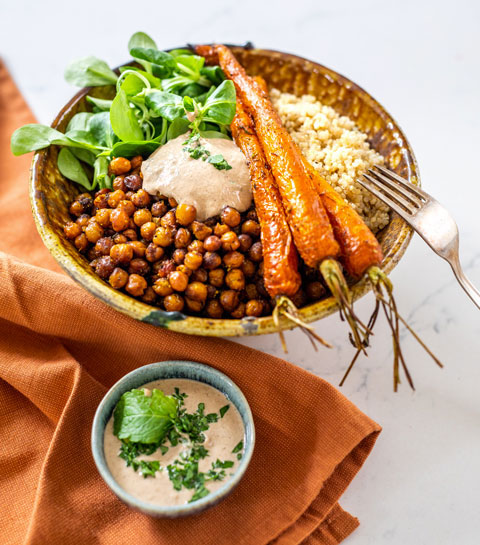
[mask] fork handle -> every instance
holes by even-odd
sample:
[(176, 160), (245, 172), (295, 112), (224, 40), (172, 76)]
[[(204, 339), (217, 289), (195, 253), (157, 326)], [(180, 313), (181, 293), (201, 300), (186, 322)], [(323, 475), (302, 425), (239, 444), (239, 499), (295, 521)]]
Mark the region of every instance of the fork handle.
[(464, 273), (459, 261), (458, 255), (453, 258), (448, 260), (448, 261), (459, 283), (464, 290), (474, 303), (480, 310), (480, 292), (472, 283)]

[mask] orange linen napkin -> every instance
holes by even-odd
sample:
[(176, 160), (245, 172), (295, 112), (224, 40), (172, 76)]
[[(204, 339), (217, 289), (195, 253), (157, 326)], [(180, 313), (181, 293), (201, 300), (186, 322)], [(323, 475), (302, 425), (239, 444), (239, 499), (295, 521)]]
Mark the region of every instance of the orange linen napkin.
[[(372, 449), (380, 428), (326, 382), (286, 362), (242, 346), (219, 339), (186, 336), (134, 321), (90, 296), (59, 270), (36, 234), (27, 197), (28, 164), (31, 158), (14, 158), (8, 149), (11, 131), (34, 118), (0, 62), (0, 212), (0, 524), (2, 545), (43, 545), (114, 545), (132, 543), (147, 545), (267, 545), (335, 545), (354, 530), (359, 523), (336, 503)], [(123, 375), (142, 364), (169, 359), (188, 359), (207, 363), (229, 375), (245, 393), (254, 414), (257, 440), (252, 462), (239, 486), (225, 501), (201, 515), (178, 520), (154, 519), (129, 509), (110, 492), (96, 471), (90, 451), (90, 430), (95, 409), (108, 388)]]

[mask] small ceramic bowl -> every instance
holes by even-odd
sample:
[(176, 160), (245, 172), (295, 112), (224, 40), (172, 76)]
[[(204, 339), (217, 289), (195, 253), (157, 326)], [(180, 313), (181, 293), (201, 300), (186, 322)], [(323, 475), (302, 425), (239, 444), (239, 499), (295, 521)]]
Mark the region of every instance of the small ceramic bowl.
[[(195, 514), (214, 506), (231, 493), (241, 480), (249, 464), (253, 453), (255, 441), (255, 431), (252, 413), (245, 397), (239, 388), (224, 374), (206, 365), (188, 361), (164, 361), (143, 366), (127, 374), (110, 389), (101, 402), (97, 410), (93, 421), (91, 441), (93, 457), (100, 475), (112, 491), (124, 502), (131, 507), (151, 516), (173, 518), (182, 517)], [(103, 444), (105, 427), (123, 393), (152, 381), (172, 378), (196, 380), (209, 385), (220, 391), (233, 403), (240, 413), (245, 430), (243, 456), (235, 473), (222, 487), (205, 497), (195, 502), (177, 506), (163, 506), (145, 502), (133, 496), (127, 492), (115, 481), (108, 468), (105, 457)]]

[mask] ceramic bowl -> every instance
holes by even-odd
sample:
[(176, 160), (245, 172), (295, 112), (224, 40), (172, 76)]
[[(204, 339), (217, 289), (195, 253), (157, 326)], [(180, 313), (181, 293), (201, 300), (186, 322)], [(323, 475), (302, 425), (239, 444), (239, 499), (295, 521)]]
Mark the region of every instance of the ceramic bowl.
[[(92, 272), (87, 260), (64, 235), (63, 226), (69, 219), (69, 204), (79, 192), (79, 187), (62, 177), (57, 167), (58, 148), (54, 146), (35, 154), (30, 178), (30, 194), (34, 218), (41, 237), (53, 256), (66, 271), (89, 292), (114, 308), (136, 319), (184, 333), (214, 336), (236, 336), (269, 333), (294, 327), (290, 321), (282, 318), (277, 328), (271, 316), (257, 318), (231, 319), (214, 319), (194, 317), (179, 313), (169, 313), (139, 301), (112, 288)], [(416, 161), (412, 150), (399, 126), (378, 102), (356, 84), (330, 69), (300, 57), (280, 52), (246, 47), (232, 47), (234, 53), (250, 75), (263, 75), (269, 86), (300, 96), (307, 93), (313, 95), (342, 115), (348, 115), (367, 136), (369, 142), (375, 150), (385, 157), (388, 166), (412, 182), (420, 185)], [(388, 274), (402, 258), (413, 232), (402, 219), (393, 214), (390, 222), (378, 235), (385, 255), (383, 269)], [(82, 89), (60, 112), (51, 126), (63, 131), (74, 114), (90, 109), (85, 98), (87, 94), (103, 98), (112, 98), (113, 87)], [(298, 313), (304, 322), (311, 322), (327, 316), (338, 310), (338, 305), (332, 296), (303, 307)], [(367, 281), (363, 279), (351, 287), (353, 299), (358, 299), (372, 289)]]
[[(96, 412), (92, 427), (91, 444), (94, 461), (101, 476), (110, 489), (124, 502), (131, 507), (152, 516), (173, 518), (182, 517), (198, 513), (216, 505), (231, 493), (241, 480), (250, 462), (253, 453), (255, 442), (255, 428), (252, 414), (246, 398), (238, 387), (227, 376), (213, 368), (203, 364), (187, 361), (165, 361), (147, 365), (134, 370), (118, 381), (107, 393), (101, 402)], [(192, 503), (178, 506), (161, 506), (145, 502), (133, 496), (127, 492), (115, 481), (108, 468), (105, 458), (103, 445), (105, 427), (123, 393), (152, 381), (171, 378), (196, 380), (211, 386), (222, 392), (238, 410), (241, 416), (245, 430), (244, 447), (243, 456), (235, 473), (222, 487), (205, 497)]]

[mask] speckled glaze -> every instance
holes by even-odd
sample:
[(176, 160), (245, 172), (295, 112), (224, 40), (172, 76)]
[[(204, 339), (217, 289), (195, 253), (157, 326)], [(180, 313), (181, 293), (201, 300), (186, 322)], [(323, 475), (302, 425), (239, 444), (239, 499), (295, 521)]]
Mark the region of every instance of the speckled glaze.
[[(264, 334), (295, 327), (283, 317), (277, 329), (271, 316), (258, 318), (250, 317), (242, 319), (212, 319), (187, 316), (181, 313), (168, 313), (146, 304), (115, 290), (93, 273), (87, 261), (64, 236), (63, 224), (70, 219), (68, 211), (69, 205), (79, 190), (77, 185), (66, 180), (59, 172), (56, 163), (58, 148), (54, 146), (35, 154), (31, 169), (30, 192), (33, 213), (38, 230), (46, 246), (65, 271), (91, 293), (114, 308), (136, 319), (184, 333), (214, 336), (235, 336)], [(251, 75), (262, 75), (270, 86), (298, 95), (310, 93), (342, 115), (348, 115), (368, 137), (369, 142), (386, 160), (386, 164), (397, 173), (420, 186), (418, 169), (413, 152), (401, 129), (383, 107), (364, 90), (346, 78), (321, 65), (296, 56), (276, 51), (255, 49), (247, 47), (232, 47), (235, 54)], [(383, 270), (389, 273), (400, 260), (408, 245), (414, 231), (394, 213), (390, 222), (378, 235), (385, 256)], [(63, 131), (74, 114), (88, 109), (85, 98), (87, 94), (110, 99), (114, 90), (107, 88), (82, 89), (61, 111), (51, 126)], [(339, 310), (333, 296), (301, 308), (299, 313), (303, 322), (312, 322)], [(362, 279), (351, 288), (354, 301), (371, 290), (368, 280)]]
[[(227, 376), (213, 368), (203, 364), (187, 361), (164, 361), (150, 364), (139, 368), (126, 375), (115, 384), (107, 393), (97, 409), (92, 426), (91, 444), (94, 461), (101, 476), (112, 491), (129, 506), (152, 516), (174, 518), (186, 516), (195, 514), (214, 506), (231, 493), (241, 480), (250, 462), (253, 453), (255, 442), (255, 431), (252, 413), (246, 399), (241, 391)], [(220, 489), (193, 503), (179, 506), (161, 506), (148, 503), (136, 498), (121, 488), (113, 478), (108, 468), (104, 453), (104, 433), (105, 427), (123, 393), (153, 381), (172, 378), (196, 380), (211, 386), (222, 392), (235, 406), (239, 411), (245, 430), (244, 450), (243, 456), (235, 473)]]

